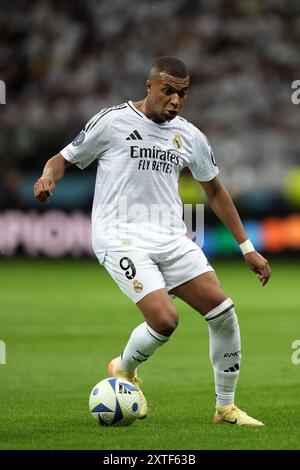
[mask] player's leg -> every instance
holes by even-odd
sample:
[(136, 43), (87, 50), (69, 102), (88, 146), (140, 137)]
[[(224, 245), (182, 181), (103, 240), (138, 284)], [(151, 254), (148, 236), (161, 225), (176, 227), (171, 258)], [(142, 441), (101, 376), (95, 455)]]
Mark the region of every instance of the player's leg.
[(120, 363), (122, 368), (131, 373), (134, 372), (137, 366), (146, 361), (154, 353), (156, 349), (162, 346), (166, 343), (173, 332), (176, 328), (178, 323), (178, 315), (165, 289), (160, 289), (148, 294), (136, 304), (143, 314), (145, 321), (134, 329), (121, 355)]
[[(109, 367), (109, 376), (121, 376), (126, 378), (139, 387), (141, 382), (137, 375), (137, 367), (141, 364), (149, 359), (157, 349), (166, 343), (178, 324), (178, 315), (167, 294), (164, 288), (148, 294), (136, 304), (144, 315), (145, 321), (134, 329), (121, 355), (110, 362)], [(141, 407), (139, 418), (144, 419), (148, 413), (148, 408), (146, 400), (140, 389)]]
[(145, 253), (141, 251), (128, 251), (126, 257), (121, 253), (118, 252), (108, 253), (105, 259), (104, 265), (124, 293), (138, 306), (144, 317), (145, 321), (134, 329), (125, 348), (122, 353), (120, 362), (122, 368), (132, 374), (138, 365), (148, 359), (158, 347), (163, 345), (169, 338), (175, 329), (178, 323), (178, 315), (166, 291), (164, 279), (156, 263)]
[(208, 324), (210, 343), (210, 357), (214, 370), (217, 406), (222, 406), (234, 403), (234, 395), (238, 379), (241, 359), (241, 353), (240, 334), (237, 316), (235, 312), (233, 303), (224, 292), (214, 272), (206, 272), (175, 288), (172, 292), (191, 306), (197, 311), (203, 315)]
[[(214, 371), (217, 412), (216, 422), (226, 421), (238, 424), (263, 425), (258, 421), (249, 417), (234, 406), (234, 398), (239, 374), (241, 358), (241, 344), (239, 326), (237, 317), (232, 300), (225, 294), (215, 273), (207, 262), (203, 253), (197, 246), (194, 250), (189, 251), (173, 263), (172, 278), (168, 279), (166, 274), (166, 282), (170, 287), (175, 286), (168, 291), (183, 300), (204, 316), (208, 325), (210, 341), (210, 356)], [(183, 283), (179, 282), (182, 275)], [(189, 275), (191, 279), (187, 280)]]
[(240, 410), (234, 405), (235, 391), (237, 384), (239, 374), (241, 358), (241, 344), (239, 326), (237, 317), (233, 303), (226, 295), (222, 289), (215, 273), (209, 272), (198, 276), (193, 279), (174, 289), (175, 294), (194, 308), (203, 315), (208, 324), (210, 343), (210, 357), (214, 371), (216, 399), (216, 413), (214, 419), (215, 424), (229, 422), (227, 423), (242, 425), (263, 426), (261, 422), (249, 416)]
[[(119, 253), (111, 253), (106, 257), (104, 265), (108, 271), (119, 285), (122, 291), (128, 295), (137, 305), (143, 314), (145, 321), (133, 330), (127, 343), (121, 355), (110, 362), (109, 367), (109, 375), (121, 376), (128, 379), (138, 386), (140, 385), (136, 370), (138, 366), (147, 360), (157, 349), (165, 344), (176, 327), (178, 322), (178, 315), (165, 289), (165, 284), (162, 275), (157, 266), (147, 255), (140, 252), (131, 252), (125, 257)], [(141, 407), (140, 418), (146, 417), (148, 409), (146, 401), (141, 391)]]

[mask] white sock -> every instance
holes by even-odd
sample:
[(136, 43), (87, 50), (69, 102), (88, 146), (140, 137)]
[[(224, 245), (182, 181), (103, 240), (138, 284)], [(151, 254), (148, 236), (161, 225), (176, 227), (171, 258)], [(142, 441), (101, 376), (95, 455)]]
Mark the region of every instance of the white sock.
[(123, 369), (129, 373), (133, 373), (137, 366), (148, 359), (154, 352), (157, 348), (161, 346), (169, 340), (169, 337), (160, 334), (156, 332), (145, 322), (134, 329), (124, 350), (121, 356), (120, 364)]
[(234, 399), (235, 391), (238, 379), (241, 359), (241, 345), (240, 334), (237, 316), (235, 312), (232, 300), (228, 298), (223, 302), (204, 316), (208, 323), (210, 340), (210, 358), (214, 369), (215, 387), (217, 406), (221, 406), (234, 403)]

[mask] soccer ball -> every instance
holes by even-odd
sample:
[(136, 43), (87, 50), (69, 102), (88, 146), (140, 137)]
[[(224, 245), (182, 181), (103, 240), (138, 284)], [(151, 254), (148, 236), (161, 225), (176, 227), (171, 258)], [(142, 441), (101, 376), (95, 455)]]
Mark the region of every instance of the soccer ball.
[(89, 399), (89, 408), (94, 418), (97, 420), (100, 425), (107, 426), (126, 426), (131, 424), (137, 419), (140, 408), (140, 401), (138, 389), (131, 383), (124, 378), (111, 377), (103, 380), (96, 384), (91, 393)]

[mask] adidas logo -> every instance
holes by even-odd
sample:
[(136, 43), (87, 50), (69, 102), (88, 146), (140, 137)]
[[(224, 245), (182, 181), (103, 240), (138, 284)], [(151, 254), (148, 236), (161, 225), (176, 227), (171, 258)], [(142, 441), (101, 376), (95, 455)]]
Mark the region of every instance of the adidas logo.
[(224, 372), (234, 372), (239, 370), (240, 369), (239, 364), (236, 364), (232, 367), (227, 368), (229, 369), (224, 370)]
[(141, 136), (138, 132), (139, 131), (135, 130), (125, 139), (128, 140), (143, 140)]
[(123, 384), (119, 383), (119, 393), (122, 394), (130, 394), (131, 396), (131, 391), (125, 386)]

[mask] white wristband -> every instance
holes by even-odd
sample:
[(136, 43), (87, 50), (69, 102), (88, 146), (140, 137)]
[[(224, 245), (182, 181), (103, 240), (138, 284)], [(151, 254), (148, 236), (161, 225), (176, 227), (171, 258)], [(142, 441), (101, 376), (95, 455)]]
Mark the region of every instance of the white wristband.
[(255, 251), (255, 249), (252, 243), (248, 238), (247, 240), (240, 244), (239, 246), (241, 250), (243, 255), (245, 255), (251, 252)]

